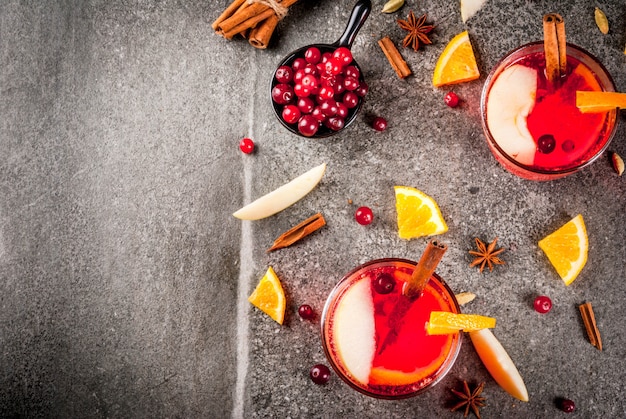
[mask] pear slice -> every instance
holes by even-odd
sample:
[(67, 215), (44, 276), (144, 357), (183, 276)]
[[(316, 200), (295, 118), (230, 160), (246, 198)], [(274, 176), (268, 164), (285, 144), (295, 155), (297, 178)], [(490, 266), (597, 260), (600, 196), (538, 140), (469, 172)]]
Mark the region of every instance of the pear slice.
[(487, 109), (487, 124), (493, 138), (503, 151), (520, 163), (526, 165), (533, 165), (536, 145), (528, 129), (527, 118), (534, 106), (537, 88), (537, 71), (528, 67), (516, 64), (506, 69), (501, 73), (493, 84), (488, 94)]
[(234, 217), (244, 220), (257, 220), (268, 217), (277, 213), (297, 202), (311, 191), (320, 181), (326, 169), (326, 162), (310, 170), (271, 192), (261, 197), (233, 213)]
[(460, 0), (461, 16), (463, 24), (472, 17), (483, 5), (488, 0)]
[(519, 400), (527, 402), (529, 399), (527, 389), (519, 372), (508, 354), (499, 341), (489, 329), (483, 329), (469, 332), (470, 338), (477, 353), (485, 366), (496, 382), (506, 391), (511, 395)]

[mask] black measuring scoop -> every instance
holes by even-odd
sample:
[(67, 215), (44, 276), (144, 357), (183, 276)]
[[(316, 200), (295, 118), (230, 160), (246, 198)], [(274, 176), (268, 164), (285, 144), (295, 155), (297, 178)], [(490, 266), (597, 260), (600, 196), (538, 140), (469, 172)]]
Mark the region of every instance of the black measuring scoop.
[[(277, 71), (282, 66), (291, 66), (297, 58), (304, 58), (305, 52), (312, 47), (317, 47), (322, 55), (326, 52), (333, 53), (338, 47), (345, 47), (350, 49), (357, 34), (369, 15), (371, 8), (371, 0), (359, 0), (354, 7), (350, 16), (349, 21), (342, 35), (335, 43), (329, 44), (313, 44), (302, 47), (290, 53), (283, 59), (277, 67)], [(323, 124), (320, 125), (316, 133), (310, 136), (303, 135), (298, 129), (298, 123), (291, 124), (286, 122), (282, 116), (282, 112), (285, 105), (276, 103), (272, 98), (272, 91), (279, 82), (276, 78), (276, 70), (272, 78), (270, 90), (270, 97), (273, 107), (276, 116), (283, 126), (293, 133), (300, 136), (311, 138), (324, 138), (334, 135), (348, 127), (356, 118), (362, 106), (364, 98), (358, 95), (358, 104), (349, 110), (342, 128), (338, 130), (334, 130)], [(359, 84), (367, 86), (364, 79), (362, 70), (354, 58), (350, 65), (355, 66), (359, 72)], [(294, 95), (294, 99), (291, 103), (296, 104), (298, 97)]]

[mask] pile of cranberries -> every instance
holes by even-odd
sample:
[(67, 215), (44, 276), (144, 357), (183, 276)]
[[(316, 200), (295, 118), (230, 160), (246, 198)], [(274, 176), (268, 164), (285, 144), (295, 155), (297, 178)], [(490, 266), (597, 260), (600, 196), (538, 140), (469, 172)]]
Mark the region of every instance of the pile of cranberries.
[(326, 134), (341, 130), (356, 111), (361, 100), (368, 92), (368, 85), (363, 81), (359, 68), (354, 64), (350, 49), (342, 47), (323, 52), (318, 47), (309, 47), (302, 57), (296, 57), (290, 65), (282, 65), (276, 70), (271, 95), (275, 106), (283, 121), (296, 129), (301, 135), (309, 137), (322, 134), (323, 129)]

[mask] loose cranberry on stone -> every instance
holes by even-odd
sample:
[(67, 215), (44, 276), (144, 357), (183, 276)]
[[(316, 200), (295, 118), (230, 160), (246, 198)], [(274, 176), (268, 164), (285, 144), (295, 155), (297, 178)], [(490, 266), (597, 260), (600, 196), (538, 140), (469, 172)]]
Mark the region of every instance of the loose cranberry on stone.
[(457, 95), (453, 92), (448, 92), (444, 97), (444, 101), (446, 105), (452, 108), (453, 108), (457, 107), (459, 103), (459, 99)]
[(569, 413), (573, 412), (576, 408), (575, 402), (569, 399), (564, 399), (560, 400), (560, 406), (561, 410), (567, 413)]
[(329, 381), (330, 377), (330, 369), (325, 365), (321, 364), (317, 364), (312, 367), (310, 371), (310, 377), (314, 383), (320, 385), (325, 384)]
[(250, 154), (254, 152), (255, 148), (255, 145), (252, 139), (248, 138), (244, 138), (239, 142), (239, 147), (242, 152), (246, 154)]
[(375, 117), (373, 121), (372, 122), (372, 127), (377, 131), (382, 131), (386, 130), (387, 126), (387, 121), (385, 118), (379, 117)]
[(534, 309), (539, 313), (543, 314), (547, 313), (551, 310), (552, 306), (552, 302), (550, 298), (546, 296), (539, 296), (535, 298), (533, 305), (534, 305)]
[(311, 306), (307, 304), (304, 304), (299, 307), (298, 312), (301, 318), (306, 319), (304, 320), (309, 320), (314, 318), (315, 314)]
[(355, 213), (355, 219), (359, 224), (364, 225), (368, 225), (372, 223), (374, 216), (372, 211), (369, 207), (363, 206), (359, 208), (358, 208)]

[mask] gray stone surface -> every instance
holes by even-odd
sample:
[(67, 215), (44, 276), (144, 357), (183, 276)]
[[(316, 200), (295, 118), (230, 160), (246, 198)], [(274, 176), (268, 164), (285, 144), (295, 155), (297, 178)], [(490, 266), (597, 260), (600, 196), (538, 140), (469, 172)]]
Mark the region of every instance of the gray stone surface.
[[(555, 10), (565, 16), (569, 40), (591, 51), (606, 65), (620, 90), (626, 89), (624, 2), (608, 0), (599, 4), (609, 16), (611, 33), (602, 36), (595, 26), (591, 1), (490, 1), (464, 26), (455, 1), (408, 2), (397, 15), (381, 15), (382, 1), (374, 1), (374, 9), (352, 48), (371, 88), (367, 101), (355, 125), (330, 140), (306, 140), (291, 135), (274, 119), (267, 91), (275, 64), (290, 51), (312, 42), (334, 42), (344, 29), (353, 1), (299, 1), (280, 25), (268, 50), (256, 50), (241, 39), (228, 41), (214, 34), (210, 25), (230, 1), (83, 1), (43, 2), (3, 0), (0, 11), (0, 417), (462, 417), (446, 409), (451, 389), (462, 380), (486, 381), (484, 417), (550, 417), (558, 415), (555, 397), (575, 399), (579, 410), (571, 417), (625, 417), (623, 388), (626, 347), (622, 318), (626, 294), (625, 239), (626, 183), (614, 173), (606, 157), (569, 178), (540, 184), (519, 179), (500, 168), (486, 146), (479, 118), (479, 95), (487, 72), (508, 49), (541, 37), (541, 14)], [(309, 367), (324, 360), (317, 323), (299, 320), (296, 307), (308, 302), (320, 313), (327, 294), (344, 273), (368, 259), (395, 256), (417, 259), (428, 240), (402, 241), (396, 234), (393, 188), (397, 184), (415, 186), (436, 198), (451, 229), (442, 238), (450, 247), (438, 271), (455, 291), (472, 291), (479, 296), (466, 310), (498, 318), (497, 335), (516, 363), (529, 389), (530, 403), (517, 402), (488, 376), (467, 338), (452, 372), (430, 392), (407, 401), (381, 401), (357, 394), (334, 376), (327, 386), (315, 386), (308, 378)], [(579, 212), (584, 215), (590, 238), (589, 263), (570, 287), (563, 285), (535, 243)], [(464, 100), (461, 108), (448, 109), (441, 100), (447, 89), (432, 88), (431, 76), (438, 56), (451, 36), (468, 28), (482, 72), (481, 80), (452, 87)], [(230, 215), (235, 209), (323, 161), (329, 165), (323, 181), (310, 195), (285, 211), (264, 220), (243, 223)], [(432, 44), (419, 52), (401, 50), (415, 75), (399, 81), (375, 42), (387, 34), (398, 43), (403, 35), (394, 20), (410, 11), (427, 12), (436, 25)], [(286, 321), (281, 327), (247, 303), (246, 298), (270, 264), (282, 279), (288, 298)], [(294, 247), (268, 254), (264, 251), (280, 233), (318, 210), (324, 213), (329, 226)], [(507, 264), (483, 275), (468, 266), (474, 236), (489, 240), (499, 237)], [(605, 348), (600, 353), (587, 342), (576, 305), (589, 299), (594, 305)], [(548, 315), (537, 315), (530, 306), (536, 294), (548, 294), (556, 306)], [(371, 206), (377, 218), (366, 228), (353, 222), (353, 212), (359, 205)], [(378, 134), (366, 124), (369, 115), (383, 115), (389, 120), (389, 130)], [(610, 149), (626, 156), (624, 116)], [(236, 144), (246, 135), (257, 143), (257, 153), (243, 156)]]

